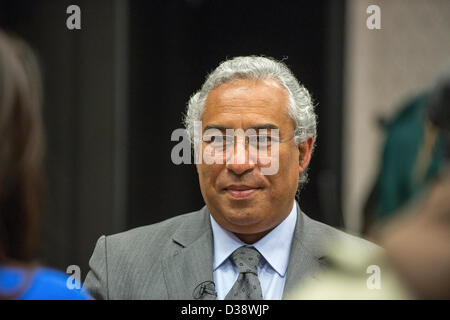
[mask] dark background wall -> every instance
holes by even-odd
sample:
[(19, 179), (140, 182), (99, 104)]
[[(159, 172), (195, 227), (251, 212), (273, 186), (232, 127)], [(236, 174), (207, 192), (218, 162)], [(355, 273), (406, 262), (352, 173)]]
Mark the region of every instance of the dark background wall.
[[(43, 227), (40, 255), (43, 262), (62, 269), (71, 264), (81, 265), (84, 276), (87, 271), (87, 262), (99, 235), (119, 232), (140, 225), (152, 223), (199, 208), (203, 205), (194, 165), (175, 166), (171, 161), (170, 152), (175, 143), (170, 140), (172, 130), (182, 127), (181, 120), (189, 96), (200, 87), (206, 75), (224, 59), (239, 55), (261, 54), (284, 60), (316, 100), (319, 125), (317, 147), (310, 168), (310, 181), (301, 192), (300, 205), (307, 214), (316, 219), (338, 227), (342, 226), (341, 197), (342, 76), (343, 60), (344, 1), (224, 1), (202, 0), (141, 1), (71, 1), (32, 0), (0, 1), (0, 26), (18, 34), (31, 43), (40, 57), (45, 83), (45, 119), (47, 131), (47, 164), (49, 180), (48, 204)], [(71, 31), (66, 28), (66, 7), (75, 3), (81, 7), (81, 30)]]

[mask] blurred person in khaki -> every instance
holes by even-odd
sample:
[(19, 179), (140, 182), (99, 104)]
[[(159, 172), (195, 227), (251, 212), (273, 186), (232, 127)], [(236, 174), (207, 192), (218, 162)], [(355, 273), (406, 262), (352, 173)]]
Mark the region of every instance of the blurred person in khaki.
[[(323, 273), (323, 277), (328, 280), (319, 284), (311, 282), (301, 287), (290, 297), (294, 299), (450, 299), (450, 118), (450, 75), (446, 75), (431, 92), (426, 102), (422, 120), (425, 124), (425, 133), (415, 160), (417, 165), (427, 168), (431, 167), (432, 157), (423, 157), (423, 152), (434, 148), (439, 137), (442, 141), (443, 148), (442, 152), (444, 160), (438, 172), (416, 192), (415, 196), (408, 200), (403, 206), (399, 207), (390, 219), (386, 219), (372, 226), (370, 233), (372, 239), (384, 248), (385, 252), (369, 253), (358, 249), (350, 243), (339, 242), (329, 247), (331, 269)], [(426, 130), (433, 133), (434, 139), (429, 139), (430, 133)], [(429, 158), (424, 163), (423, 158)], [(339, 257), (335, 252), (340, 252)], [(358, 255), (359, 260), (354, 259)]]
[(81, 290), (67, 288), (66, 283), (68, 276), (62, 272), (39, 266), (33, 261), (33, 250), (36, 245), (39, 220), (43, 206), (44, 186), (43, 158), (44, 148), (43, 126), (41, 116), (41, 85), (38, 67), (34, 54), (24, 42), (7, 34), (0, 30), (0, 299), (17, 299), (30, 300), (53, 299), (83, 300), (89, 297)]

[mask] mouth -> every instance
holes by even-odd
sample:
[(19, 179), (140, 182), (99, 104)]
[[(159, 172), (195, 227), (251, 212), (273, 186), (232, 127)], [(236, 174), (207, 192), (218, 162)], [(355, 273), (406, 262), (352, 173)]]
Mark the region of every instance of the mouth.
[(241, 200), (249, 198), (251, 196), (259, 190), (262, 188), (243, 185), (231, 185), (227, 187), (226, 186), (225, 190), (228, 195), (232, 198), (236, 200)]

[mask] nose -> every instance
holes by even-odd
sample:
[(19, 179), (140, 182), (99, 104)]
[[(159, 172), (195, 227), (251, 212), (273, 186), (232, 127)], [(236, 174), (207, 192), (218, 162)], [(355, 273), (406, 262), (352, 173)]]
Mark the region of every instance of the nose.
[(247, 148), (248, 144), (246, 142), (246, 138), (241, 136), (242, 137), (237, 137), (235, 146), (234, 147), (234, 152), (227, 153), (226, 168), (232, 172), (237, 175), (242, 175), (253, 170), (256, 166), (256, 162), (252, 158), (254, 157), (249, 156), (249, 148)]

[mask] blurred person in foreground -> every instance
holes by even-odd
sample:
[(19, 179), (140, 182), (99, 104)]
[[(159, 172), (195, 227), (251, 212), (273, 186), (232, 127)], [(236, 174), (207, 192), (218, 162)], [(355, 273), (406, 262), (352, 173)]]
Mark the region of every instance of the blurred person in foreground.
[(44, 189), (43, 155), (44, 151), (43, 125), (41, 117), (41, 85), (37, 61), (31, 49), (23, 42), (7, 34), (0, 30), (0, 300), (10, 299), (33, 300), (59, 299), (76, 300), (84, 300), (90, 298), (81, 290), (69, 290), (66, 285), (68, 276), (62, 272), (39, 266), (33, 261), (33, 250), (35, 246), (40, 214), (43, 207)]
[(444, 149), (444, 134), (431, 120), (428, 111), (430, 103), (434, 98), (432, 90), (428, 89), (410, 99), (391, 120), (384, 120), (379, 122), (386, 137), (380, 159), (380, 168), (363, 209), (363, 235), (373, 235), (376, 230), (376, 226), (392, 219), (410, 201), (420, 195), (441, 170), (445, 162)]
[[(385, 249), (385, 253), (380, 252), (372, 253), (361, 251), (350, 243), (339, 242), (329, 247), (332, 268), (322, 275), (327, 281), (320, 284), (310, 282), (293, 293), (292, 299), (450, 299), (450, 73), (433, 89), (424, 114), (429, 125), (439, 132), (443, 140), (443, 149), (444, 159), (442, 167), (435, 177), (430, 181), (422, 192), (417, 194), (406, 206), (398, 210), (392, 219), (374, 229), (375, 241)], [(357, 263), (354, 258), (356, 256), (360, 257)]]
[(359, 249), (348, 243), (338, 242), (328, 248), (332, 268), (322, 274), (322, 283), (310, 282), (300, 287), (292, 294), (291, 299), (410, 299), (450, 299), (450, 170), (447, 166), (446, 172), (438, 176), (426, 192), (408, 209), (401, 213), (380, 232), (378, 244), (385, 249), (385, 253), (369, 253)]

